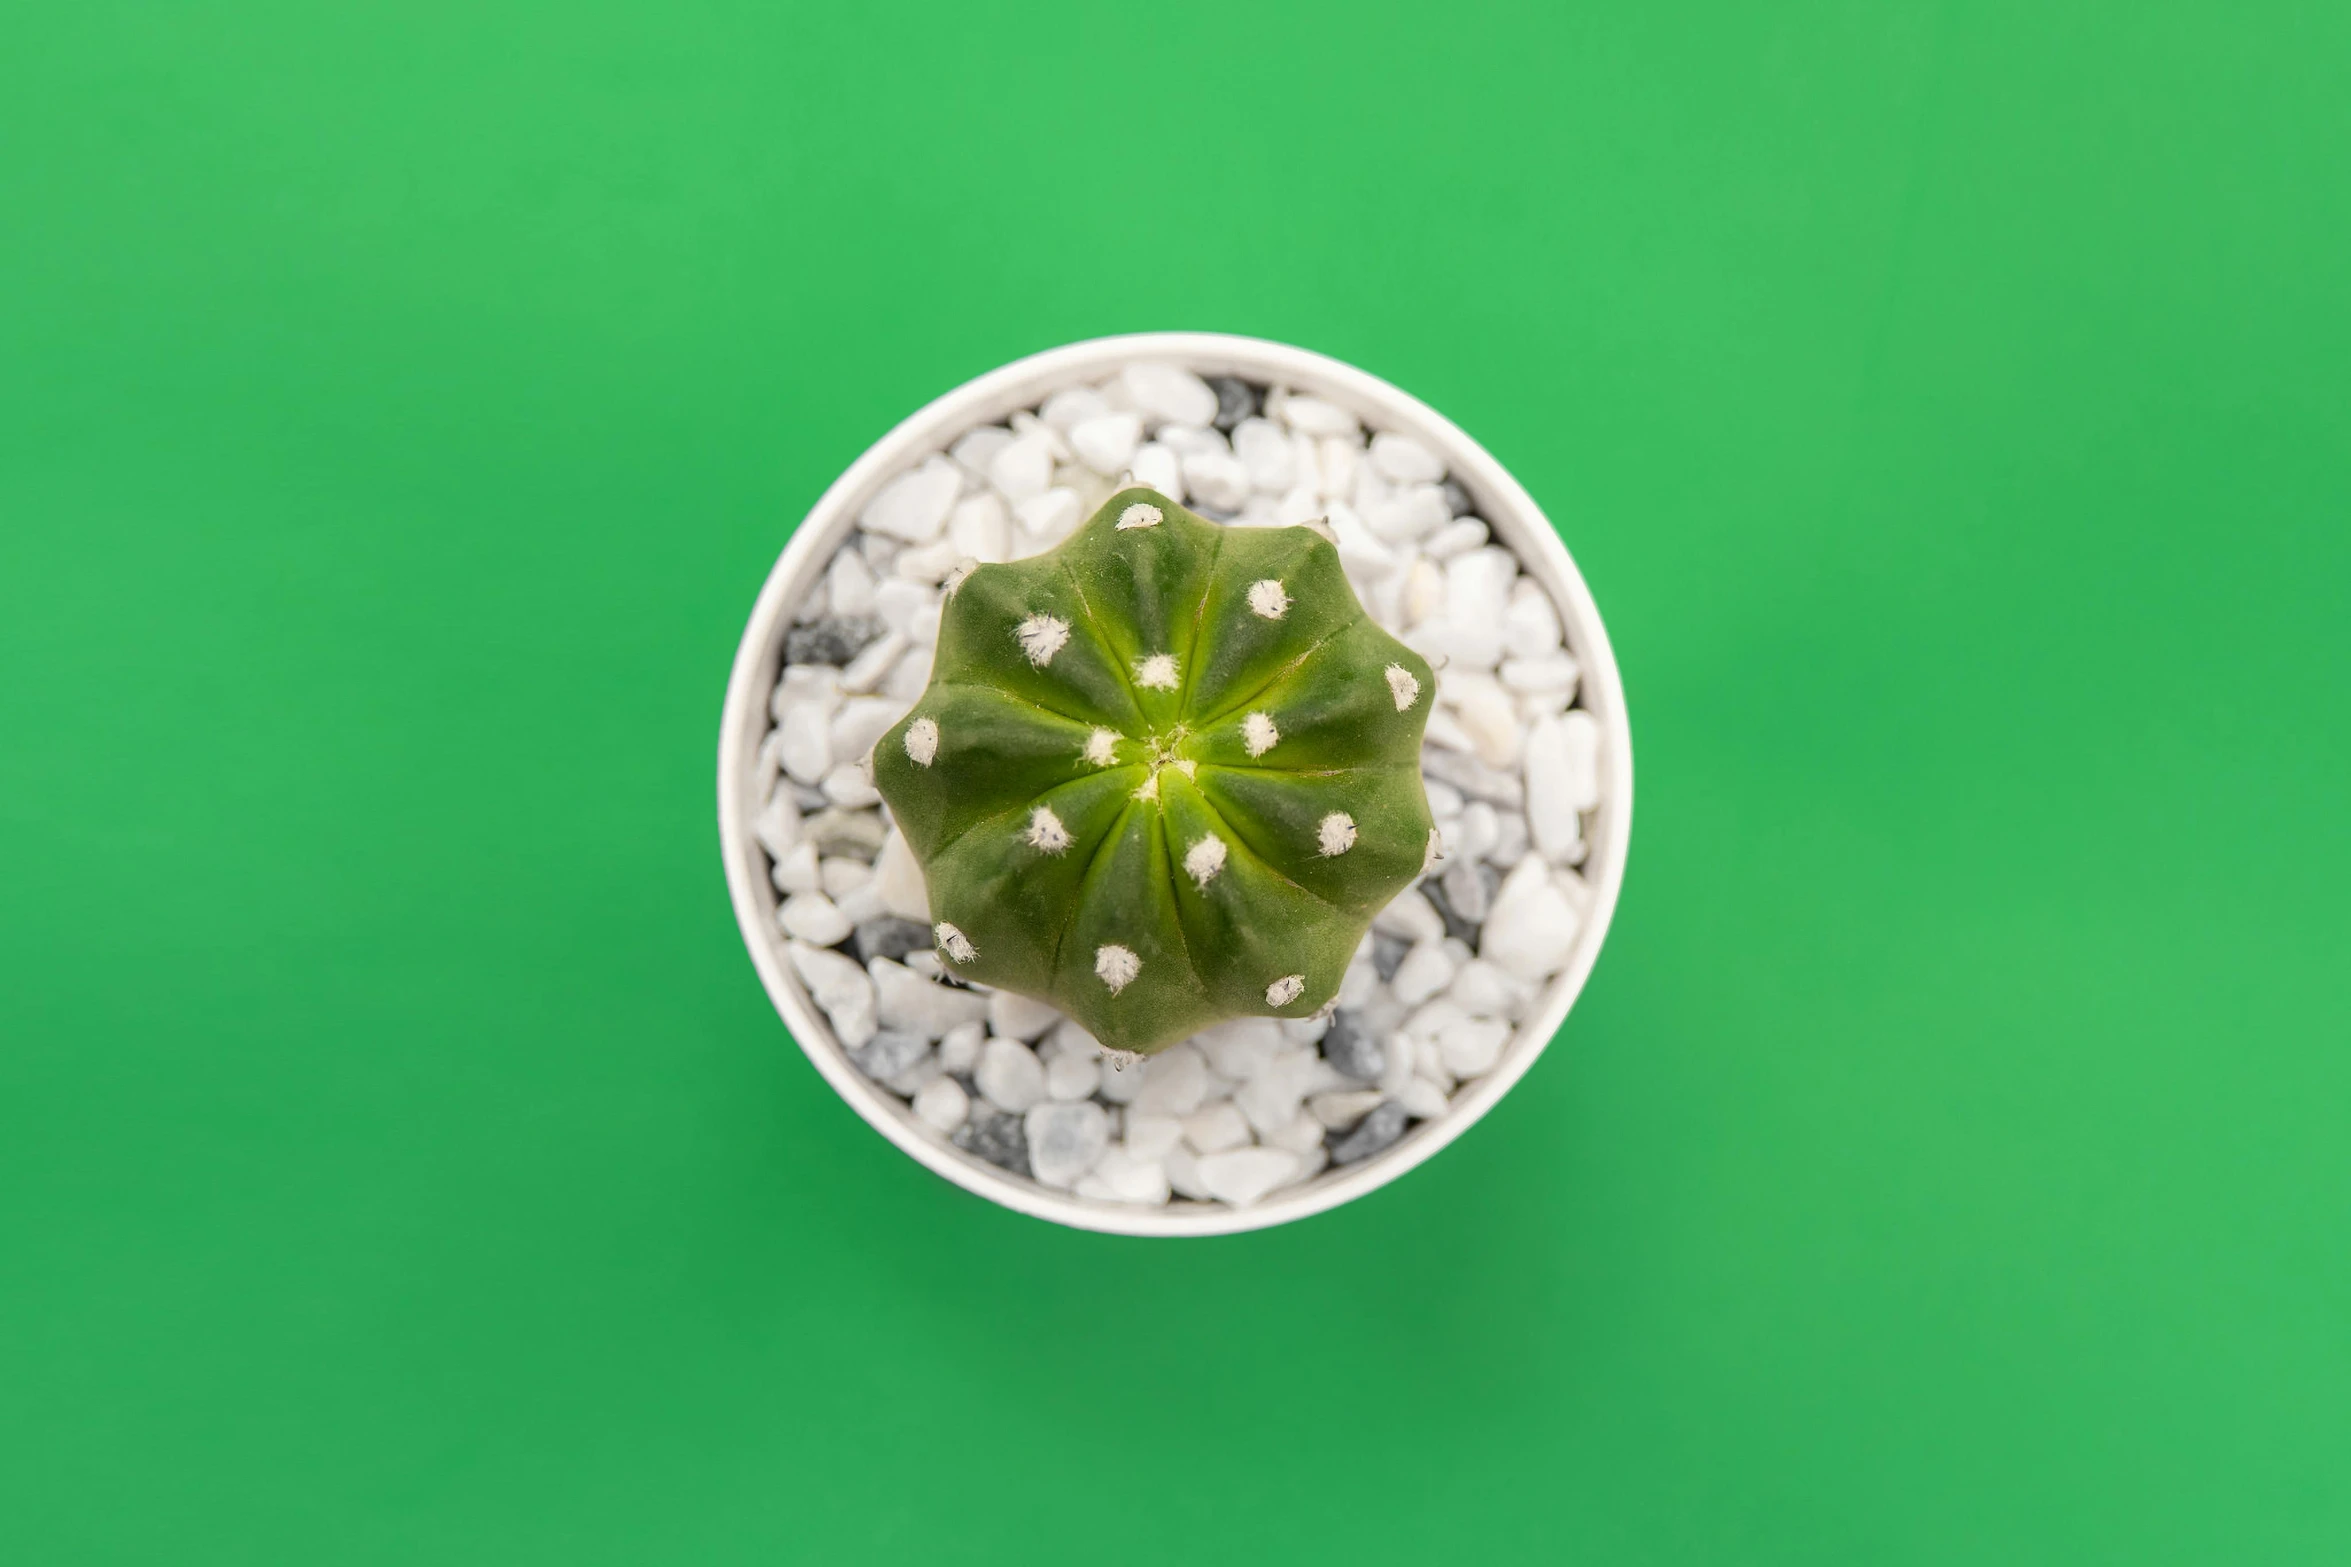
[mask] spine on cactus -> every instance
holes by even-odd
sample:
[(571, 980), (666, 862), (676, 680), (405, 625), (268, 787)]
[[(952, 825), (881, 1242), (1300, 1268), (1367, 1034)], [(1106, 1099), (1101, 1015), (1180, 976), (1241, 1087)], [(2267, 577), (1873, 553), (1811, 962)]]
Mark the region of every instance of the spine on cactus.
[(874, 751), (875, 782), (925, 874), (941, 961), (952, 974), (1040, 998), (1064, 1010), (1109, 1048), (1146, 1054), (1232, 1015), (1311, 1016), (1332, 1000), (1373, 915), (1424, 870), (1435, 843), (1419, 758), (1433, 681), (1428, 665), (1366, 616), (1329, 541), (1310, 528), (1222, 528), (1148, 489), (1126, 488), (1056, 550), (1024, 561), (975, 567), (950, 589), (928, 690)]

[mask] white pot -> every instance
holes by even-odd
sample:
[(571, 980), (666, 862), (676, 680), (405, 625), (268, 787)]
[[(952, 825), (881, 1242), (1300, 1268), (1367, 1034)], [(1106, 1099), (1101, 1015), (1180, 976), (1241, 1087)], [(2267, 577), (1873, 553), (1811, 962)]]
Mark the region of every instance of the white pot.
[[(824, 493), (793, 535), (758, 596), (734, 662), (723, 710), (717, 758), (721, 849), (735, 912), (756, 970), (787, 1026), (820, 1073), (860, 1115), (907, 1154), (959, 1186), (1019, 1212), (1085, 1229), (1142, 1236), (1200, 1236), (1256, 1229), (1299, 1219), (1357, 1198), (1405, 1174), (1469, 1129), (1523, 1076), (1557, 1031), (1583, 986), (1608, 930), (1624, 875), (1632, 806), (1630, 737), (1619, 673), (1598, 611), (1568, 552), (1534, 500), (1491, 455), (1443, 416), (1398, 388), (1347, 364), (1292, 346), (1224, 334), (1155, 332), (1080, 342), (1020, 359), (942, 395), (877, 441)], [(1095, 1201), (1046, 1188), (958, 1150), (916, 1120), (907, 1104), (854, 1069), (790, 966), (775, 919), (778, 900), (750, 825), (756, 810), (754, 768), (793, 610), (820, 584), (826, 566), (880, 486), (976, 426), (999, 422), (1065, 388), (1096, 383), (1136, 360), (1176, 363), (1204, 376), (1226, 374), (1313, 394), (1351, 411), (1371, 430), (1409, 434), (1439, 456), (1493, 532), (1558, 603), (1570, 651), (1581, 665), (1581, 702), (1603, 726), (1601, 798), (1583, 872), (1594, 898), (1570, 957), (1488, 1074), (1457, 1092), (1444, 1116), (1419, 1123), (1393, 1147), (1242, 1208), (1189, 1203), (1143, 1207)]]

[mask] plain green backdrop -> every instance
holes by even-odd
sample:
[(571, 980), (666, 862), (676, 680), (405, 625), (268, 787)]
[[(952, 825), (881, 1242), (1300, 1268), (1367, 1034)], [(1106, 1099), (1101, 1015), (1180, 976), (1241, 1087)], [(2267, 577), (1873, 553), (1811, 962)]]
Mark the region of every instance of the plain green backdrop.
[[(2351, 1559), (2351, 837), (2351, 108), (2351, 11), (2334, 4), (871, 6), (496, 0), (184, 4), (16, 5), (0, 44), (0, 1558), (49, 1563), (2332, 1563)], [(1209, 1244), (1066, 1233), (981, 1204), (893, 1153), (815, 1077), (759, 991), (728, 912), (712, 822), (715, 718), (732, 651), (761, 575), (820, 488), (897, 418), (974, 373), (1068, 339), (1171, 326), (1293, 340), (1396, 380), (1476, 433), (1551, 510), (1610, 620), (1638, 736), (1639, 802), (1626, 900), (1588, 993), (1539, 1069), (1471, 1136), (1403, 1183), (1307, 1224)]]

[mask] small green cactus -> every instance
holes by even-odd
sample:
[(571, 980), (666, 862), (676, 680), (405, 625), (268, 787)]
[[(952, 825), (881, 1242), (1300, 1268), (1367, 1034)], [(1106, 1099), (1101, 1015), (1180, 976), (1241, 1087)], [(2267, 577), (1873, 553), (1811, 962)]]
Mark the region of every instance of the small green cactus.
[(1235, 1015), (1312, 1016), (1333, 997), (1373, 915), (1424, 870), (1436, 845), (1419, 763), (1433, 682), (1428, 664), (1366, 617), (1328, 540), (1309, 528), (1221, 528), (1147, 489), (1127, 488), (1057, 549), (1024, 561), (979, 566), (950, 587), (929, 687), (875, 749), (874, 780), (926, 875), (937, 946), (950, 973), (1050, 1001), (1112, 1049), (1146, 1054)]

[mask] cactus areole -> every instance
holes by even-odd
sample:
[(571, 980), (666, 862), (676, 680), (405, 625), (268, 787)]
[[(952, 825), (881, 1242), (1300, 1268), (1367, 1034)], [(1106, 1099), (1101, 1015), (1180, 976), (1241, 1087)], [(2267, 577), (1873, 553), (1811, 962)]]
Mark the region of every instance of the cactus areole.
[(1429, 666), (1364, 614), (1331, 543), (1311, 528), (1218, 527), (1148, 489), (1126, 488), (1056, 550), (1023, 561), (976, 566), (949, 587), (929, 688), (874, 750), (874, 780), (926, 875), (936, 946), (947, 973), (1050, 1001), (1111, 1049), (1147, 1054), (1234, 1015), (1309, 1018), (1332, 1000), (1373, 915), (1425, 869), (1436, 848), (1419, 762), (1433, 683)]

